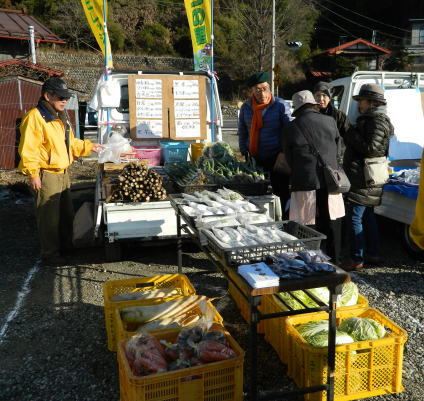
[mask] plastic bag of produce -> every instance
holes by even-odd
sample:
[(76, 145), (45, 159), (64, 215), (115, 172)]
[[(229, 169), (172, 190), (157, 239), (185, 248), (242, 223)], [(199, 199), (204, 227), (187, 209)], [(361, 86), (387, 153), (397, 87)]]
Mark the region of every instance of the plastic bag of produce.
[(155, 337), (148, 333), (143, 332), (130, 338), (125, 345), (125, 351), (131, 370), (134, 375), (141, 376), (164, 372), (168, 371), (166, 357), (163, 347)]

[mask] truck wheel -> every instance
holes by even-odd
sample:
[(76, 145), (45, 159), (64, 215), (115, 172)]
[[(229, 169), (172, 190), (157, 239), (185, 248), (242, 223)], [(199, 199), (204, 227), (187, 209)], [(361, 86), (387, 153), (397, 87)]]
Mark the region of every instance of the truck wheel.
[(424, 250), (423, 250), (416, 245), (410, 236), (409, 231), (409, 226), (408, 224), (404, 224), (403, 231), (403, 238), (405, 247), (409, 255), (413, 258), (417, 260), (424, 261)]
[(121, 260), (122, 252), (121, 248), (121, 244), (117, 242), (106, 242), (104, 246), (105, 252), (105, 257), (108, 262), (113, 262)]

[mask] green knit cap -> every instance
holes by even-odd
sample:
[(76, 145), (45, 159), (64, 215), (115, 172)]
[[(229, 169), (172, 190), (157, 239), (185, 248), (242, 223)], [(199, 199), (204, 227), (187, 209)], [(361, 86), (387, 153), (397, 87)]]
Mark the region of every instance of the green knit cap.
[(256, 72), (247, 79), (246, 84), (249, 88), (261, 83), (268, 82), (270, 78), (268, 73), (266, 72)]

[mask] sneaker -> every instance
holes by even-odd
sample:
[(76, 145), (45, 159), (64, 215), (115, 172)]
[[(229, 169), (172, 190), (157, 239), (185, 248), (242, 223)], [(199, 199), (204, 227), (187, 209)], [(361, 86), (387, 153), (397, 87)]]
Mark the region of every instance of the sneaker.
[(51, 266), (58, 266), (66, 264), (66, 262), (67, 262), (65, 258), (59, 255), (50, 255), (52, 256), (44, 257), (41, 260), (42, 265)]
[(355, 271), (363, 268), (364, 266), (362, 262), (356, 262), (352, 260), (348, 260), (340, 265), (341, 268), (346, 271)]

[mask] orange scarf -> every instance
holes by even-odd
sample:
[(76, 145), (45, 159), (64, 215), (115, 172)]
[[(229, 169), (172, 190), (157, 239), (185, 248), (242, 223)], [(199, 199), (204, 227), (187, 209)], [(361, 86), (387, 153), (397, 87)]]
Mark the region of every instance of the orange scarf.
[(269, 98), (262, 104), (258, 104), (255, 97), (253, 95), (252, 98), (253, 117), (252, 119), (249, 138), (249, 153), (254, 157), (257, 155), (259, 142), (259, 132), (263, 126), (262, 111), (271, 103), (272, 97), (269, 93)]

